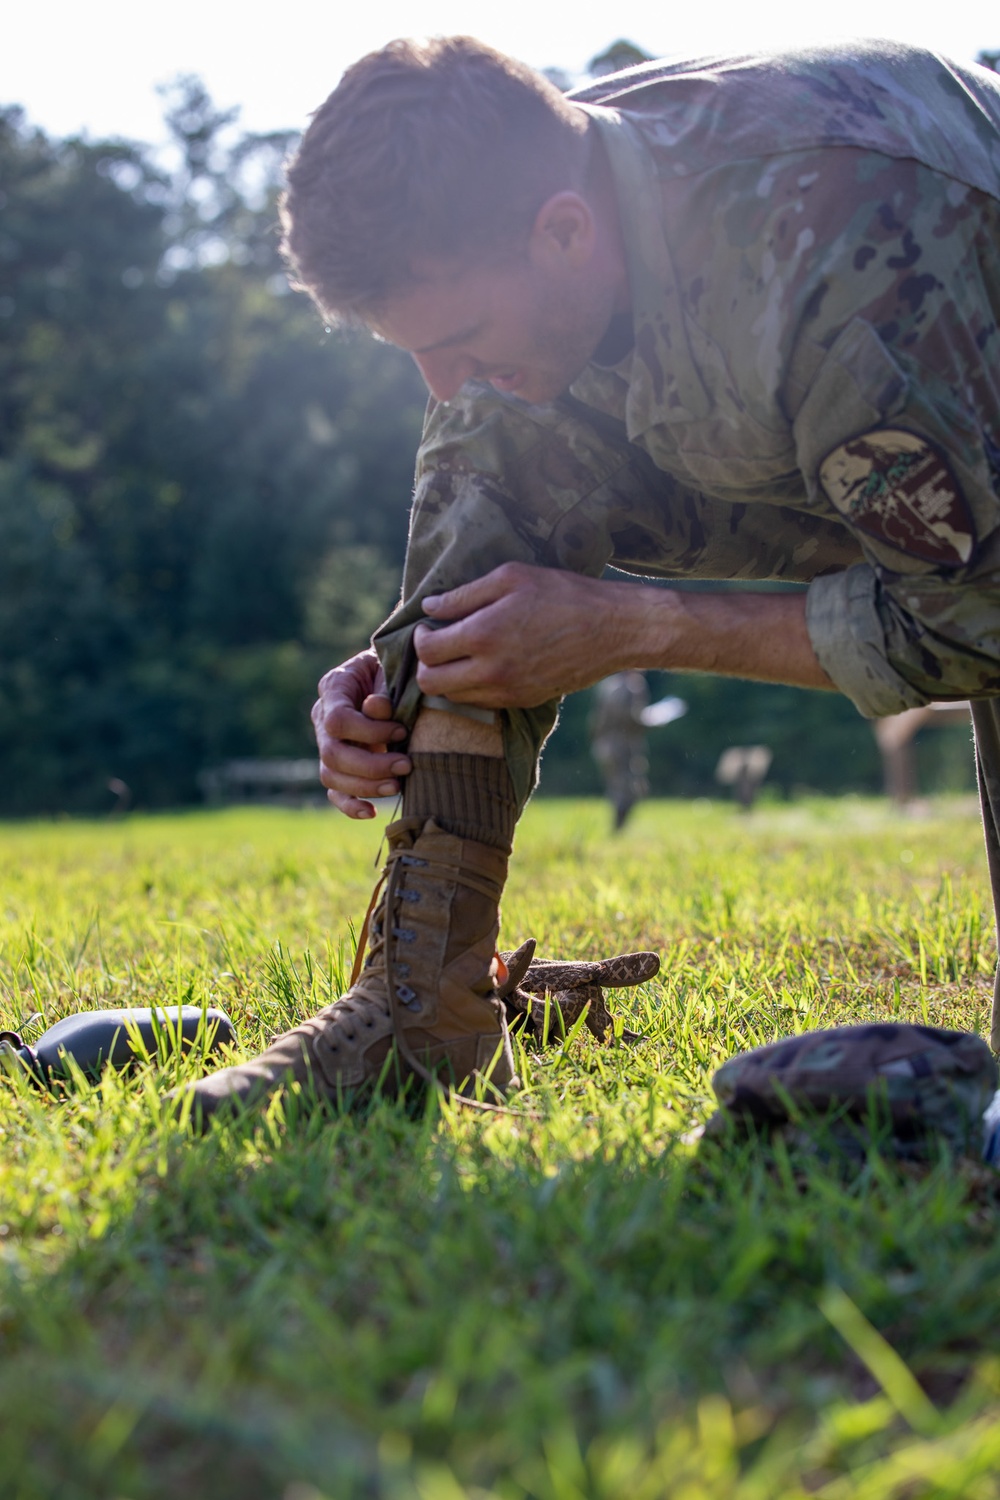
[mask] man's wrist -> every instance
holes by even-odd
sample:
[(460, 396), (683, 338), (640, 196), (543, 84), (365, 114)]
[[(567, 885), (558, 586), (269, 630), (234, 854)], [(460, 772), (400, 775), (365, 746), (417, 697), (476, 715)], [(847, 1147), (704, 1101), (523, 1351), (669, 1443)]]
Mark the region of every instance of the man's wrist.
[(608, 674), (615, 671), (669, 669), (675, 665), (679, 650), (678, 628), (683, 610), (680, 593), (670, 590), (609, 580), (608, 613), (604, 636), (608, 646), (606, 668)]

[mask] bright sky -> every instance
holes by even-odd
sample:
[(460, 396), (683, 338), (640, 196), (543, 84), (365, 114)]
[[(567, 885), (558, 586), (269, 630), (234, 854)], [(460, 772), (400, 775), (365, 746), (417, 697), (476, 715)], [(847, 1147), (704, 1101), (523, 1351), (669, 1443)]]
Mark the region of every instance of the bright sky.
[(881, 36), (912, 41), (969, 61), (980, 49), (1000, 47), (1000, 7), (995, 0), (838, 0), (825, 6), (800, 0), (711, 0), (678, 4), (663, 0), (626, 0), (601, 8), (585, 3), (574, 9), (562, 0), (513, 0), (484, 6), (448, 0), (381, 0), (373, 3), (297, 0), (287, 6), (232, 0), (170, 0), (166, 5), (134, 0), (45, 0), (13, 6), (5, 13), (0, 54), (0, 102), (24, 104), (32, 121), (55, 134), (121, 135), (153, 142), (161, 138), (161, 106), (155, 87), (186, 71), (201, 75), (219, 106), (241, 105), (243, 125), (248, 129), (301, 128), (350, 61), (397, 35), (471, 33), (537, 67), (556, 65), (575, 73), (613, 40), (624, 36), (654, 54), (730, 52), (806, 43), (838, 36)]

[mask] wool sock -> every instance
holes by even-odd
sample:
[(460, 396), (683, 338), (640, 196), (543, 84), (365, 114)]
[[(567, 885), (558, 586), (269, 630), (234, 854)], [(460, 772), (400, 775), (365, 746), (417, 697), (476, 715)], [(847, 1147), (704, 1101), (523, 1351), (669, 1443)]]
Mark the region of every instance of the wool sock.
[(483, 843), (509, 854), (512, 850), (514, 830), (520, 813), (506, 761), (498, 757), (445, 752), (411, 753), (413, 771), (403, 780), (403, 817), (432, 818), (450, 834)]

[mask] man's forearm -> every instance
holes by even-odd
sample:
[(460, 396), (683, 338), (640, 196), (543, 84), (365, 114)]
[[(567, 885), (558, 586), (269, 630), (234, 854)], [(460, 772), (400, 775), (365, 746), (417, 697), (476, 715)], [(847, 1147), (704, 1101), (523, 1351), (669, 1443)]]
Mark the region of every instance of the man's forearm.
[(836, 690), (812, 649), (806, 623), (805, 594), (683, 592), (615, 582), (604, 586), (616, 591), (608, 599), (615, 638), (623, 654), (622, 667), (710, 673), (811, 688)]
[(691, 593), (583, 576), (566, 570), (507, 563), (482, 578), (421, 602), (437, 629), (418, 624), (414, 636), (419, 690), (425, 695), (496, 708), (532, 708), (588, 686), (611, 673), (629, 668), (708, 672), (807, 687), (834, 688), (813, 652), (806, 626), (804, 595), (780, 594)]

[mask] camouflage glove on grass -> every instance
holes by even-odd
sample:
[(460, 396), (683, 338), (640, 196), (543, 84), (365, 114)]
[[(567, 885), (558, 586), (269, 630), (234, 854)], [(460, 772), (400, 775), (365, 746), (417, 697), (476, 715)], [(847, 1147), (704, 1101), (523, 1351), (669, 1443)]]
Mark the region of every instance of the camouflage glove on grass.
[(983, 1115), (998, 1086), (998, 1066), (987, 1044), (976, 1035), (930, 1026), (905, 1023), (877, 1023), (823, 1029), (782, 1040), (729, 1059), (711, 1080), (720, 1108), (705, 1127), (708, 1138), (723, 1136), (732, 1129), (780, 1136), (793, 1145), (826, 1144), (858, 1158), (875, 1139), (902, 1159), (923, 1160), (933, 1154), (936, 1142), (945, 1141), (954, 1152), (980, 1154), (983, 1143)]
[[(604, 1041), (613, 1022), (602, 991), (633, 986), (653, 978), (660, 968), (659, 956), (651, 952), (630, 953), (596, 961), (574, 962), (534, 958), (536, 943), (531, 939), (513, 952), (500, 954), (508, 975), (499, 985), (499, 994), (506, 1008), (508, 1025), (523, 1024), (524, 1033), (538, 1043), (559, 1043), (587, 1007), (585, 1025), (598, 1041)], [(639, 1040), (639, 1033), (626, 1029), (622, 1033), (624, 1040)], [(546, 995), (548, 1000), (548, 1023), (546, 1035)]]

